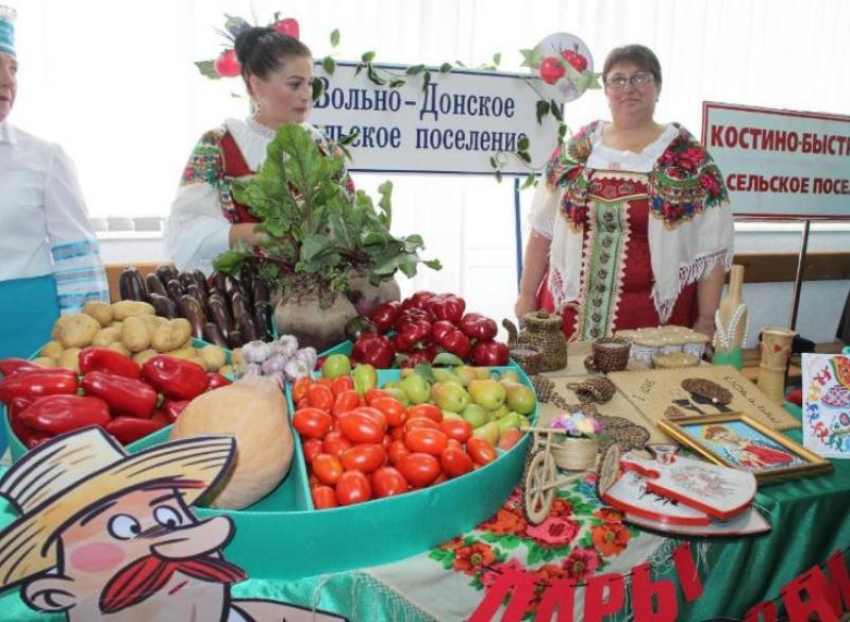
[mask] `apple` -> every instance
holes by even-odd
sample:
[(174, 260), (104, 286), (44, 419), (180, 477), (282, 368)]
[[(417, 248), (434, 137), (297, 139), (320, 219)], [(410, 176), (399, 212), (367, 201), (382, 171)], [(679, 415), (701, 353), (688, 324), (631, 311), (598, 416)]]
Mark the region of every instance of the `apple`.
[(587, 58), (578, 52), (577, 49), (573, 50), (568, 49), (561, 52), (563, 59), (579, 72), (583, 72), (587, 68), (588, 64)]
[(341, 354), (332, 354), (326, 358), (321, 367), (322, 375), (329, 378), (333, 379), (341, 376), (348, 375), (351, 370), (351, 364), (348, 356)]
[(565, 75), (566, 71), (559, 60), (559, 59), (553, 56), (548, 56), (543, 59), (539, 68), (539, 74), (542, 80), (548, 84), (554, 84)]
[(299, 40), (300, 30), (299, 23), (294, 18), (286, 18), (275, 23), (273, 27), (278, 33), (286, 35)]
[(219, 76), (226, 77), (234, 77), (240, 75), (241, 71), (241, 66), (236, 56), (235, 50), (230, 49), (223, 52), (218, 56), (214, 62), (214, 69)]

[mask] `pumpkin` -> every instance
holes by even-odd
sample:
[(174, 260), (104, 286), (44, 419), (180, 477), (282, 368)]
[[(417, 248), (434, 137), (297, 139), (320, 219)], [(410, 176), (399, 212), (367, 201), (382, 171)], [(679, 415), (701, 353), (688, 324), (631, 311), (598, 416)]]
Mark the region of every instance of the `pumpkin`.
[(263, 377), (246, 377), (234, 383), (202, 394), (189, 403), (174, 423), (170, 438), (175, 439), (211, 435), (232, 435), (236, 440), (236, 453), (235, 466), (206, 499), (206, 506), (223, 509), (242, 509), (260, 500), (276, 488), (288, 473), (293, 458), (294, 444), (288, 420), (286, 403), (282, 392), (273, 380)]

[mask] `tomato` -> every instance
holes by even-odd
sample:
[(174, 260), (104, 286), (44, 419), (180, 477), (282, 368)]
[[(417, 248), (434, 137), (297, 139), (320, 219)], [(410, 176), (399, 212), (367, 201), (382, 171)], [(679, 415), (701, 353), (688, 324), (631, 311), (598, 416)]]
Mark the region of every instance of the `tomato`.
[(302, 442), (302, 451), (306, 463), (310, 464), (317, 454), (322, 453), (323, 441), (317, 438), (310, 438)]
[(342, 414), (350, 411), (359, 406), (359, 395), (353, 390), (345, 390), (337, 394), (331, 411), (333, 415), (337, 417)]
[(357, 470), (369, 474), (385, 464), (387, 457), (386, 453), (381, 445), (377, 444), (362, 443), (354, 446), (344, 451), (340, 457), (343, 467), (346, 471), (353, 470)]
[(301, 401), (296, 402), (296, 411), (306, 408), (310, 407), (309, 403), (306, 397), (306, 396), (300, 400)]
[(329, 432), (333, 423), (333, 419), (330, 414), (320, 409), (311, 407), (307, 407), (297, 411), (293, 418), (293, 426), (302, 436), (310, 438), (322, 438), (325, 434)]
[(486, 465), (496, 459), (498, 454), (494, 448), (485, 440), (481, 438), (473, 437), (467, 441), (466, 446), (467, 452), (475, 463), (482, 465)]
[(308, 476), (308, 483), (310, 490), (320, 485), (321, 485), (321, 483), (317, 477), (312, 474)]
[(342, 392), (354, 389), (354, 384), (352, 378), (347, 375), (339, 376), (333, 379), (331, 388), (334, 395), (340, 395)]
[(403, 440), (404, 430), (403, 426), (397, 426), (390, 429), (389, 434), (392, 441), (399, 441)]
[(440, 463), (435, 456), (425, 453), (411, 453), (402, 457), (397, 465), (398, 469), (409, 483), (415, 486), (425, 487), (429, 485), (436, 480), (440, 473)]
[(328, 412), (332, 410), (334, 403), (334, 395), (331, 389), (325, 385), (316, 383), (309, 387), (307, 391), (307, 400), (310, 406), (315, 408), (319, 408)]
[(324, 484), (331, 486), (335, 485), (343, 473), (343, 468), (342, 464), (338, 458), (329, 454), (321, 453), (314, 458), (311, 467), (317, 478)]
[(387, 420), (385, 414), (378, 409), (368, 406), (358, 406), (354, 411), (368, 416), (372, 418), (380, 424), (381, 428), (385, 431), (387, 427)]
[(295, 382), (292, 389), (292, 397), (294, 402), (299, 402), (306, 397), (307, 390), (313, 383), (313, 379), (309, 377), (302, 377)]
[(384, 397), (389, 397), (389, 394), (385, 390), (374, 388), (370, 388), (372, 389), (367, 390), (364, 398), (367, 405), (372, 406), (372, 402), (376, 399)]
[(463, 450), (463, 446), (460, 442), (453, 438), (449, 437), (447, 444), (447, 448), (458, 449)]
[(370, 483), (366, 475), (359, 471), (346, 471), (340, 477), (336, 487), (336, 493), (337, 499), (341, 505), (345, 506), (367, 501), (372, 497), (372, 492)]
[(403, 456), (408, 455), (410, 451), (402, 440), (394, 440), (387, 451), (388, 458), (393, 465), (397, 466), (400, 460)]
[(446, 448), (448, 439), (447, 435), (442, 430), (436, 430), (424, 427), (415, 428), (406, 433), (404, 437), (404, 443), (411, 452), (422, 452), (437, 456)]
[(443, 416), (441, 410), (436, 406), (432, 404), (418, 404), (407, 409), (408, 418), (423, 417), (430, 419), (438, 423), (443, 420)]
[(375, 497), (380, 498), (397, 495), (407, 492), (408, 488), (408, 482), (398, 470), (392, 467), (383, 467), (376, 470), (372, 475), (372, 486)]
[(451, 478), (457, 477), (473, 470), (474, 464), (472, 459), (463, 449), (447, 448), (440, 454), (440, 462), (443, 470), (446, 475)]
[(443, 420), (440, 424), (442, 429), (447, 435), (449, 437), (463, 443), (467, 441), (472, 436), (472, 427), (466, 420), (449, 419), (451, 420)]
[(322, 442), (323, 452), (334, 456), (340, 458), (343, 452), (351, 448), (353, 445), (350, 440), (343, 436), (341, 432), (337, 431), (330, 431), (324, 438)]
[[(321, 377), (315, 380), (315, 384), (325, 387), (332, 390), (333, 379), (328, 377)], [(309, 390), (308, 393), (309, 396)]]
[(320, 485), (312, 489), (311, 493), (314, 506), (317, 509), (324, 509), (338, 506), (335, 490), (332, 487), (324, 485)]
[(345, 437), (354, 443), (381, 443), (384, 435), (384, 431), (380, 423), (370, 416), (360, 412), (353, 411), (342, 415), (337, 419), (340, 430)]
[(406, 417), (404, 405), (396, 399), (392, 397), (381, 397), (372, 401), (371, 406), (379, 410), (385, 415), (387, 423), (391, 426), (397, 426), (402, 425)]
[(420, 428), (424, 427), (440, 431), (442, 431), (440, 424), (431, 419), (423, 417), (413, 417), (406, 420), (403, 427), (404, 433), (405, 435), (415, 428)]

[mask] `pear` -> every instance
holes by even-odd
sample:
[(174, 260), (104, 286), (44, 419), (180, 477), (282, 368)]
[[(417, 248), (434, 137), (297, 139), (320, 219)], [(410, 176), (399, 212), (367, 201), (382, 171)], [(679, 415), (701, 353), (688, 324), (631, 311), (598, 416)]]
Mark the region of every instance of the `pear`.
[(510, 450), (522, 437), (523, 433), (517, 429), (511, 428), (506, 430), (501, 434), (498, 445), (499, 449)]
[(515, 412), (511, 412), (496, 421), (496, 423), (499, 428), (501, 433), (509, 429), (519, 429), (521, 423), (520, 414)]
[(375, 388), (377, 384), (377, 373), (374, 367), (368, 364), (358, 364), (354, 369), (352, 373), (352, 377), (357, 394), (364, 395), (370, 389)]
[(442, 410), (443, 420), (460, 420), (464, 421), (465, 420), (461, 414), (454, 412), (446, 410)]
[(450, 382), (438, 382), (431, 387), (431, 395), (436, 405), (441, 409), (459, 413), (464, 410), (470, 401), (470, 397), (466, 390), (458, 383)]
[(524, 415), (532, 412), (536, 406), (537, 402), (534, 390), (524, 385), (510, 385), (506, 387), (506, 403), (511, 410)]
[(383, 389), (392, 397), (399, 401), (406, 408), (410, 405), (410, 401), (405, 391), (397, 386), (396, 383), (393, 383), (394, 386), (384, 386)]
[(436, 383), (446, 382), (451, 382), (461, 386), (465, 386), (461, 379), (454, 373), (450, 370), (443, 368), (436, 367), (432, 369), (435, 381)]
[(460, 366), (455, 368), (454, 373), (460, 380), (462, 384), (466, 387), (476, 378), (476, 376), (474, 368), (469, 366)]
[(487, 410), (494, 410), (500, 407), (505, 402), (506, 396), (506, 391), (504, 387), (495, 380), (489, 378), (487, 379), (477, 379), (472, 381), (468, 388), (469, 393), (475, 403), (479, 404)]
[(491, 373), (489, 368), (485, 367), (476, 367), (472, 369), (474, 369), (475, 373), (477, 379), (491, 379), (492, 377)]
[(508, 415), (511, 410), (504, 404), (495, 410), (487, 411), (488, 421), (496, 421)]
[(512, 370), (507, 370), (502, 373), (498, 381), (504, 384), (521, 384), (521, 381), (516, 371), (511, 369)]
[(481, 426), (488, 422), (488, 416), (486, 411), (480, 406), (471, 402), (461, 413), (462, 416), (474, 429)]
[(500, 434), (499, 426), (494, 422), (489, 422), (479, 427), (473, 429), (472, 434), (475, 437), (482, 438), (495, 448), (499, 442)]
[(414, 373), (403, 378), (398, 384), (399, 388), (403, 390), (412, 404), (419, 404), (427, 402), (430, 396), (430, 389), (429, 385), (425, 379)]

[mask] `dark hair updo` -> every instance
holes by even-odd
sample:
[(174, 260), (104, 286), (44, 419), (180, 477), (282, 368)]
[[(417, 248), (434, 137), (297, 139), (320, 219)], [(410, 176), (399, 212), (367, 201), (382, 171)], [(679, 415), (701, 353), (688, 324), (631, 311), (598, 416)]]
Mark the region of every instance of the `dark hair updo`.
[(261, 79), (265, 79), (288, 60), (295, 58), (312, 57), (312, 53), (308, 47), (297, 39), (278, 32), (270, 27), (251, 27), (244, 30), (236, 37), (235, 46), (237, 58), (241, 65), (241, 74), (250, 93), (249, 76), (254, 75)]
[(602, 74), (603, 82), (607, 80), (608, 74), (614, 66), (620, 63), (631, 63), (639, 68), (652, 74), (655, 82), (659, 87), (662, 85), (662, 77), (660, 64), (656, 55), (648, 47), (638, 44), (631, 44), (625, 46), (613, 49), (608, 55), (604, 63)]

